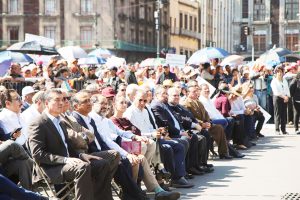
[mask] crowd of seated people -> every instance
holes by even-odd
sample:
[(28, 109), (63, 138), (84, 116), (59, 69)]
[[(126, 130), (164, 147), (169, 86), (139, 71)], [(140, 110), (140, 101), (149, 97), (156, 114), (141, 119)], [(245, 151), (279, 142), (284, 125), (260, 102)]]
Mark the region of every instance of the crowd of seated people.
[[(112, 179), (118, 184), (122, 191), (122, 199), (126, 200), (137, 199), (148, 199), (147, 194), (141, 187), (142, 182), (148, 192), (153, 192), (156, 199), (180, 199), (180, 193), (173, 188), (194, 188), (191, 178), (214, 172), (214, 166), (209, 163), (209, 155), (218, 156), (214, 159), (229, 160), (246, 156), (237, 150), (244, 150), (254, 146), (257, 139), (264, 136), (260, 133), (265, 120), (258, 103), (258, 99), (254, 92), (254, 85), (248, 81), (231, 85), (222, 80), (218, 82), (217, 92), (212, 95), (208, 84), (200, 84), (193, 78), (186, 84), (182, 84), (174, 73), (170, 72), (168, 64), (163, 66), (157, 84), (152, 85), (144, 84), (139, 85), (134, 73), (134, 64), (127, 73), (124, 79), (116, 79), (116, 69), (112, 68), (114, 78), (109, 78), (113, 84), (100, 87), (98, 83), (94, 83), (79, 91), (75, 92), (66, 88), (51, 88), (38, 91), (30, 86), (23, 87), (22, 97), (13, 89), (2, 88), (0, 94), (1, 101), (0, 124), (0, 159), (1, 173), (0, 180), (14, 186), (18, 185), (27, 190), (20, 191), (41, 199), (45, 198), (36, 193), (28, 192), (35, 189), (31, 186), (43, 178), (38, 174), (34, 172), (34, 165), (38, 164), (52, 183), (58, 185), (73, 181), (75, 188), (75, 198), (79, 200), (88, 199), (113, 199), (111, 185)], [(18, 199), (8, 192), (3, 191), (0, 195)], [(128, 145), (138, 145), (137, 149), (128, 148)], [(76, 78), (76, 71), (72, 74)], [(197, 74), (191, 74), (192, 78)]]

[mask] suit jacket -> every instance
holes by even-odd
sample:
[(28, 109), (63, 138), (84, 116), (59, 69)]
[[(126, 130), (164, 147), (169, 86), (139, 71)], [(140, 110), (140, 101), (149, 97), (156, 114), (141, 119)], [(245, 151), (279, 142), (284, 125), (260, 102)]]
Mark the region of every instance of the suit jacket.
[(175, 125), (174, 121), (172, 117), (165, 107), (166, 105), (156, 100), (153, 100), (151, 104), (151, 108), (155, 117), (156, 121), (158, 127), (168, 127), (169, 136), (172, 138), (177, 138), (181, 137), (180, 134), (180, 130), (175, 127)]
[(79, 124), (76, 119), (73, 116), (65, 115), (60, 116), (62, 117), (61, 120), (65, 123), (68, 136), (68, 138), (70, 141), (72, 148), (79, 152), (84, 153), (82, 152), (87, 152), (88, 148), (88, 144), (94, 141), (95, 137), (94, 134), (84, 127)]
[(178, 118), (182, 125), (185, 130), (189, 130), (192, 129), (192, 123), (198, 123), (198, 121), (196, 120), (191, 112), (181, 105), (177, 104), (179, 105), (174, 106), (169, 104), (168, 106), (170, 110), (176, 118)]
[(28, 128), (29, 140), (29, 146), (32, 156), (37, 163), (42, 167), (50, 179), (60, 180), (57, 182), (62, 182), (63, 178), (61, 175), (61, 170), (65, 163), (65, 158), (70, 156), (79, 158), (79, 156), (74, 150), (70, 148), (70, 144), (67, 138), (67, 132), (65, 126), (63, 122), (61, 122), (61, 127), (65, 136), (68, 149), (66, 147), (59, 133), (54, 124), (48, 116), (44, 113), (30, 124)]
[(210, 122), (210, 118), (202, 103), (198, 100), (192, 100), (192, 99), (187, 97), (185, 101), (184, 100), (184, 105), (194, 116), (200, 123), (200, 124), (204, 122)]
[(178, 79), (175, 73), (169, 72), (169, 74), (167, 75), (164, 73), (162, 73), (159, 77), (157, 81), (157, 84), (163, 84), (163, 81), (166, 80), (172, 80), (172, 82), (174, 82), (178, 81)]

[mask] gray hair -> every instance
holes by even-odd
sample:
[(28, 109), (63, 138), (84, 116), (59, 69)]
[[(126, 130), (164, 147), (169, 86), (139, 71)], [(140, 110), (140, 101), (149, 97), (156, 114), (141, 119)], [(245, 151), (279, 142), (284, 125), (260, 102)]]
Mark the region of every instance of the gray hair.
[(61, 89), (55, 88), (47, 90), (44, 94), (44, 97), (45, 101), (49, 101), (53, 98), (52, 95), (55, 94), (62, 94), (63, 93)]
[(99, 91), (100, 90), (100, 86), (98, 84), (94, 83), (92, 84), (90, 84), (86, 86), (86, 90), (90, 91), (91, 92)]
[(33, 97), (32, 98), (33, 103), (36, 104), (40, 101), (43, 102), (45, 102), (45, 91), (40, 91), (36, 93), (35, 93)]
[(168, 91), (168, 95), (174, 94), (176, 91), (179, 95), (181, 91), (175, 87), (171, 87), (173, 88), (169, 88)]
[(155, 95), (157, 95), (162, 94), (165, 89), (166, 91), (166, 88), (161, 85), (157, 85), (155, 89)]
[(126, 97), (128, 97), (139, 89), (138, 85), (136, 84), (129, 84), (126, 89)]
[(74, 108), (74, 105), (78, 105), (76, 104), (80, 103), (79, 96), (82, 94), (91, 94), (91, 92), (87, 90), (85, 90), (85, 89), (80, 91), (74, 95), (73, 96), (71, 100), (71, 104)]

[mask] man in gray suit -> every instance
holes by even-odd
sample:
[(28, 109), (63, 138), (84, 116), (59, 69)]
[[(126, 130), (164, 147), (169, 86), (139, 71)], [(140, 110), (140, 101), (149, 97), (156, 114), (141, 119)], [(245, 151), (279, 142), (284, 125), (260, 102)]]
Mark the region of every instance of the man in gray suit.
[(110, 178), (109, 169), (110, 171), (109, 163), (105, 160), (99, 157), (82, 153), (77, 155), (70, 147), (65, 126), (60, 120), (59, 116), (63, 111), (64, 100), (61, 90), (57, 89), (53, 89), (45, 92), (45, 104), (46, 108), (45, 112), (30, 125), (28, 130), (29, 136), (29, 142), (30, 150), (34, 159), (44, 170), (47, 176), (50, 178), (51, 182), (59, 184), (65, 181), (75, 181), (75, 199), (80, 200), (106, 199), (113, 200), (110, 186)]

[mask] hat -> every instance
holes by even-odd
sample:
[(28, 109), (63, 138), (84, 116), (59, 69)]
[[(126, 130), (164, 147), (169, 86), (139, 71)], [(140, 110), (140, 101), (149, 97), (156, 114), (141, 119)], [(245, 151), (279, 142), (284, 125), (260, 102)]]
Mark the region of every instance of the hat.
[(248, 70), (244, 70), (243, 72), (243, 76), (246, 74), (250, 74), (250, 71)]
[(225, 84), (221, 84), (218, 89), (224, 93), (229, 94), (231, 93), (228, 86)]
[(231, 89), (231, 93), (237, 96), (242, 96), (242, 88), (240, 87), (235, 87)]
[(297, 70), (298, 68), (297, 64), (296, 63), (292, 63), (287, 67), (287, 71), (289, 71), (293, 69)]
[(40, 60), (35, 63), (38, 65), (43, 65), (43, 61), (41, 60)]
[(106, 97), (106, 98), (113, 97), (116, 95), (115, 92), (112, 87), (107, 87), (102, 90), (102, 95)]
[(24, 97), (28, 95), (28, 94), (35, 93), (36, 92), (32, 86), (25, 86), (22, 90), (22, 96)]
[(172, 80), (168, 79), (163, 81), (163, 86), (167, 86), (172, 87), (173, 85), (173, 84)]
[(165, 68), (166, 67), (170, 67), (168, 63), (165, 63), (161, 66)]

